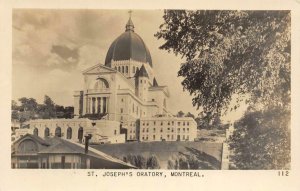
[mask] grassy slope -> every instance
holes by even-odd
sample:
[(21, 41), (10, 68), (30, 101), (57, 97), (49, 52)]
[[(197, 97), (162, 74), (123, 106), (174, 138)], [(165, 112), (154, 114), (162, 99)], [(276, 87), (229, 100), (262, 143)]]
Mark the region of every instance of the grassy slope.
[(143, 142), (139, 143), (135, 142), (131, 142), (133, 143), (117, 144), (95, 145), (91, 146), (101, 151), (118, 158), (123, 160), (123, 156), (127, 156), (129, 154), (138, 155), (138, 154), (142, 155), (146, 157), (153, 155), (157, 156), (159, 162), (162, 169), (167, 169), (167, 163), (169, 159), (173, 156), (177, 156), (181, 154), (192, 154), (190, 153), (201, 155), (202, 151), (203, 152), (216, 161), (219, 162), (221, 161), (222, 143), (214, 143), (192, 142)]

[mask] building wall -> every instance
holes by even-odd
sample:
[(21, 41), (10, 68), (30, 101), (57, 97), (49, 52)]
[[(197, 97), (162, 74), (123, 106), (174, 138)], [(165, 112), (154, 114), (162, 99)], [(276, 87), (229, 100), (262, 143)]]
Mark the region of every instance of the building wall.
[[(95, 135), (91, 138), (94, 139), (99, 135), (107, 137), (113, 137), (120, 134), (120, 123), (116, 121), (102, 120), (91, 120), (83, 118), (84, 119), (60, 119), (38, 120), (34, 120), (30, 121), (30, 131), (33, 135), (36, 128), (38, 131), (38, 136), (45, 137), (45, 128), (49, 128), (50, 137), (55, 136), (55, 132), (58, 127), (61, 129), (61, 137), (67, 139), (77, 142), (85, 141), (83, 139), (80, 141), (79, 136), (80, 132), (79, 131), (80, 129), (84, 130), (82, 132), (83, 138), (85, 134), (90, 134)], [(72, 129), (72, 135), (70, 138), (68, 135), (68, 129)], [(120, 143), (122, 141), (118, 139)], [(125, 137), (123, 141), (125, 141)]]
[(141, 118), (140, 125), (140, 141), (163, 141), (161, 140), (170, 141), (194, 141), (194, 140), (197, 136), (197, 126), (195, 121), (191, 118), (186, 117), (182, 118), (170, 117), (158, 117), (154, 118)]

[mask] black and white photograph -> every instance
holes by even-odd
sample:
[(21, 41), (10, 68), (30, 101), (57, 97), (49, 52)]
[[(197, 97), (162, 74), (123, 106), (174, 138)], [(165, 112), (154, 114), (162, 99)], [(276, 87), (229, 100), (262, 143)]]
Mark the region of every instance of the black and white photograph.
[(0, 143), (1, 147), (0, 168), (0, 191), (83, 191), (108, 191), (112, 190), (149, 191), (155, 190), (172, 191), (182, 190), (197, 191), (242, 191), (298, 191), (300, 187), (300, 131), (299, 127), (300, 121), (300, 0), (255, 0), (251, 1), (223, 0), (208, 1), (198, 0), (172, 1), (110, 0), (75, 0), (71, 1), (59, 0), (44, 1), (34, 0), (2, 0), (0, 4)]
[(93, 9), (12, 9), (12, 89), (11, 112), (11, 169), (153, 169), (176, 170), (290, 170), (291, 152), (291, 11), (287, 10), (147, 10), (128, 9), (116, 10)]

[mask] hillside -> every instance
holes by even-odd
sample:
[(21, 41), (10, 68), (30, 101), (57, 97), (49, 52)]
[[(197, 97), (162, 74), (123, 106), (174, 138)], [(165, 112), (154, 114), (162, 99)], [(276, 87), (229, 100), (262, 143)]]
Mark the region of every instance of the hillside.
[(139, 142), (131, 142), (133, 143), (117, 144), (110, 144), (96, 145), (92, 145), (92, 147), (115, 157), (121, 159), (129, 154), (134, 155), (141, 155), (145, 157), (148, 157), (152, 155), (155, 155), (159, 161), (161, 169), (167, 169), (168, 164), (168, 160), (176, 158), (180, 156), (194, 156), (198, 159), (208, 164), (209, 168), (206, 169), (220, 169), (222, 148), (222, 143), (214, 143), (192, 142)]

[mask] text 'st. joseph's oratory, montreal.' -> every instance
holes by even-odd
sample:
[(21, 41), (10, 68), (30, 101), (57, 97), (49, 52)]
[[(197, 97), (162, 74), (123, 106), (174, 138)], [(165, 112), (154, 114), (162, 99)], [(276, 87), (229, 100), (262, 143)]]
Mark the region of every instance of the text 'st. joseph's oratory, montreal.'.
[[(30, 121), (30, 129), (31, 133), (42, 137), (53, 136), (57, 136), (74, 141), (81, 142), (84, 134), (92, 134), (92, 141), (95, 143), (120, 143), (128, 141), (193, 141), (196, 136), (196, 123), (192, 118), (172, 116), (168, 109), (170, 95), (167, 86), (160, 85), (156, 79), (150, 52), (142, 38), (134, 31), (134, 25), (130, 17), (126, 25), (125, 32), (112, 42), (108, 50), (105, 60), (105, 64), (98, 64), (83, 71), (84, 79), (84, 85), (83, 90), (74, 92), (74, 114), (76, 116), (72, 119), (62, 119), (34, 120)], [(103, 116), (102, 119), (90, 120), (90, 116)]]

